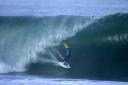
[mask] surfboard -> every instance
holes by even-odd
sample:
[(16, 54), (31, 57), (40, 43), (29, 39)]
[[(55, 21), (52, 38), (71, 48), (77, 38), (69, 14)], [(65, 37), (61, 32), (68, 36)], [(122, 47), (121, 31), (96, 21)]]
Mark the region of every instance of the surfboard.
[(64, 68), (69, 69), (71, 68), (69, 64), (66, 62), (58, 62), (58, 65)]

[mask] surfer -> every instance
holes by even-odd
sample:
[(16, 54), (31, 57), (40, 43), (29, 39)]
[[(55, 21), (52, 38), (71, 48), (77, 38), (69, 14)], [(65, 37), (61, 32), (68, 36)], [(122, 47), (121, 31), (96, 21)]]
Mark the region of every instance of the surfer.
[(71, 68), (69, 64), (69, 60), (71, 52), (70, 53), (70, 48), (68, 44), (68, 41), (67, 40), (63, 40), (62, 42), (66, 52), (65, 51), (66, 55), (63, 60), (62, 62), (58, 62), (58, 66), (59, 65), (64, 68), (69, 69)]
[(69, 44), (68, 46), (68, 41), (67, 40), (63, 40), (63, 45), (65, 49), (66, 53), (66, 55), (63, 62), (67, 63), (66, 62), (68, 63), (69, 62), (70, 54), (71, 54)]

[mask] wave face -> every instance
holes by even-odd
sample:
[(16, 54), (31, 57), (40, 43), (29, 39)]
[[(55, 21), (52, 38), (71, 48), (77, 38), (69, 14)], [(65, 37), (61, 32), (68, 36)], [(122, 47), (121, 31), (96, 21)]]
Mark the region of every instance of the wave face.
[(118, 14), (106, 16), (100, 19), (86, 27), (87, 28), (79, 32), (74, 36), (71, 38), (72, 54), (71, 60), (72, 70), (69, 75), (77, 75), (85, 77), (89, 76), (104, 78), (108, 78), (112, 79), (112, 78), (116, 79), (127, 78), (128, 76), (128, 67), (127, 69), (128, 61), (128, 38), (128, 14), (122, 14), (120, 13)]
[[(43, 63), (54, 62), (52, 61), (56, 62), (58, 61), (55, 56), (48, 48), (60, 45), (61, 41), (66, 38), (73, 36), (79, 31), (81, 30), (95, 19), (91, 17), (70, 16), (55, 16), (37, 17), (5, 17), (1, 16), (0, 19), (0, 73), (3, 73), (24, 71), (28, 69), (26, 66), (31, 63), (35, 63), (39, 61)], [(45, 54), (49, 54), (46, 58)], [(41, 54), (41, 58), (38, 57), (40, 57), (39, 55)], [(60, 53), (61, 58), (63, 58)]]
[[(128, 67), (127, 69), (128, 61), (128, 57), (127, 59), (128, 53), (127, 54), (128, 48), (128, 23), (128, 14), (124, 14), (118, 13), (119, 14), (110, 15), (103, 17), (99, 19), (85, 27), (81, 31), (77, 32), (74, 36), (69, 39), (69, 41), (71, 49), (71, 60), (70, 58), (71, 69), (69, 70), (62, 69), (55, 67), (51, 65), (43, 65), (39, 63), (31, 65), (29, 73), (34, 74), (52, 75), (57, 76), (63, 76), (82, 77), (90, 77), (103, 78), (116, 79), (127, 78), (128, 76)], [(65, 55), (64, 51), (63, 46), (60, 45), (59, 47), (56, 47), (60, 52), (63, 55)], [(36, 71), (35, 69), (36, 67)], [(38, 72), (37, 70), (38, 68)]]

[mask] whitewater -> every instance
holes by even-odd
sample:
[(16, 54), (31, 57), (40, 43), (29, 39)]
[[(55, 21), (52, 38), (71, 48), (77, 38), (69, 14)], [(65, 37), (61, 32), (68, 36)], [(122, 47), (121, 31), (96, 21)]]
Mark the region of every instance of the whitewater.
[[(11, 85), (9, 84), (14, 85), (20, 85), (18, 84), (27, 85), (29, 84), (34, 85), (43, 85), (41, 84), (46, 85), (87, 85), (85, 84), (90, 85), (127, 85), (127, 82), (110, 81), (102, 81), (94, 80), (80, 79), (71, 79), (67, 78), (69, 79), (65, 78), (42, 78), (34, 76), (29, 76), (25, 75), (27, 76), (4, 76), (8, 81), (7, 83), (6, 80), (2, 79), (0, 80), (0, 84), (3, 85)], [(0, 76), (1, 79), (3, 76)]]
[[(0, 20), (3, 22), (0, 22), (1, 26), (0, 24), (1, 35), (0, 38), (1, 39), (0, 44), (0, 49), (1, 47), (0, 53), (1, 51), (0, 58), (1, 62), (0, 67), (0, 72), (3, 73), (11, 72), (16, 71), (25, 71), (25, 66), (30, 63), (34, 63), (39, 61), (40, 60), (37, 55), (37, 53), (41, 53), (43, 55), (47, 53), (50, 57), (49, 58), (44, 57), (44, 60), (42, 56), (41, 62), (43, 63), (54, 62), (59, 62), (56, 57), (55, 53), (49, 50), (48, 52), (48, 48), (56, 46), (61, 44), (62, 40), (66, 39), (66, 38), (74, 36), (77, 32), (81, 30), (89, 24), (93, 22), (95, 19), (96, 18), (88, 17), (81, 17), (63, 16), (57, 16), (55, 17), (44, 17), (40, 18), (28, 17), (1, 17)], [(58, 58), (59, 57), (63, 58), (63, 57), (60, 52), (59, 54)]]

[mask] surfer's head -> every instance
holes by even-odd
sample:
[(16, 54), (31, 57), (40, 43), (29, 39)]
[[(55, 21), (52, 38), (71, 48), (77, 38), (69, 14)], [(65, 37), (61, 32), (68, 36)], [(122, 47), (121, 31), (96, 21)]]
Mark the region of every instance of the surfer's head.
[(65, 43), (63, 42), (67, 43), (68, 41), (68, 39), (66, 39), (61, 42)]

